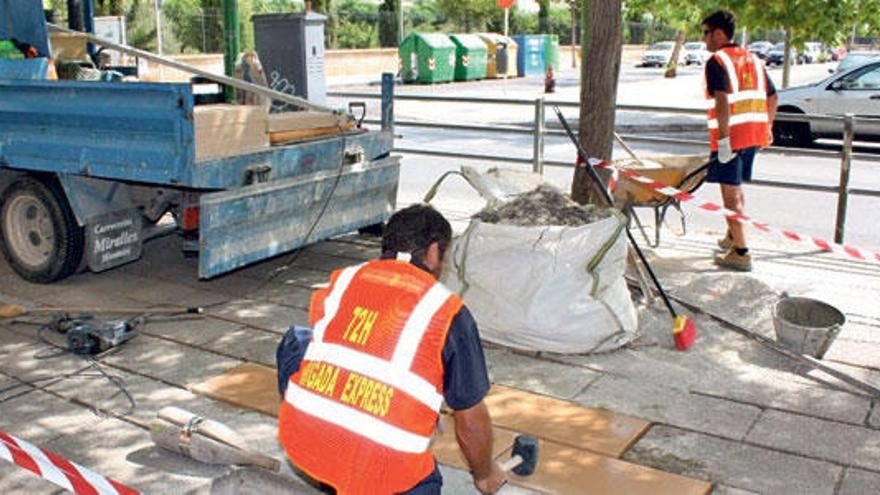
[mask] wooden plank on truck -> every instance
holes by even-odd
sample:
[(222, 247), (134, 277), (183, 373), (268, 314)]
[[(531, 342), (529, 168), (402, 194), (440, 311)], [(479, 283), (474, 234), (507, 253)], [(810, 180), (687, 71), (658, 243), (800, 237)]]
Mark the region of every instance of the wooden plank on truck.
[(268, 113), (266, 107), (260, 106), (218, 104), (216, 105), (203, 105), (194, 107), (195, 152), (197, 161), (244, 154), (260, 151), (269, 147), (269, 139), (266, 133)]

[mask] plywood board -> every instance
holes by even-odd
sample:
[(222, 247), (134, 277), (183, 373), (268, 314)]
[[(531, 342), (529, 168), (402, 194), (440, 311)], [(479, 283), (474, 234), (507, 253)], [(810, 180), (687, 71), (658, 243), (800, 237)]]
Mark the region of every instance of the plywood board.
[[(591, 495), (706, 495), (712, 490), (712, 483), (661, 471), (651, 468), (626, 462), (621, 460), (541, 440), (539, 444), (539, 454), (538, 463), (535, 473), (528, 477), (519, 477), (510, 472), (510, 483), (517, 485), (554, 494)], [(511, 453), (509, 448), (495, 459), (501, 463), (510, 458)]]
[(354, 128), (354, 123), (347, 123), (340, 127), (335, 126), (331, 127), (312, 128), (293, 131), (285, 131), (273, 132), (269, 134), (271, 144), (282, 144), (295, 142), (327, 135), (333, 135), (342, 133)]
[(280, 403), (277, 385), (277, 374), (274, 368), (252, 363), (245, 363), (233, 369), (199, 384), (189, 386), (192, 392), (240, 407), (261, 412), (270, 416), (277, 416)]
[[(585, 408), (563, 401), (503, 387), (495, 386), (486, 401), (494, 408), (493, 421), (500, 420), (513, 427), (525, 426), (523, 430), (493, 427), (494, 443), (493, 453), (500, 463), (511, 456), (510, 448), (517, 433), (536, 431), (539, 438), (539, 461), (536, 473), (526, 479), (511, 474), (511, 483), (548, 493), (568, 494), (689, 495), (706, 495), (711, 489), (711, 484), (637, 465), (571, 445), (572, 438), (563, 438), (564, 444), (546, 438), (548, 434), (555, 438), (566, 433), (577, 437), (579, 428), (592, 431), (592, 445), (614, 445), (613, 441), (596, 441), (604, 434), (599, 427), (617, 428), (632, 433), (637, 430), (634, 420), (623, 415), (620, 422), (614, 413)], [(256, 364), (247, 363), (192, 387), (192, 391), (218, 400), (273, 416), (277, 414), (280, 399), (277, 392), (277, 375), (275, 369)], [(432, 449), (439, 463), (465, 469), (467, 465), (457, 444), (452, 416), (443, 414), (440, 421), (440, 427), (432, 445)], [(558, 413), (565, 419), (561, 421), (545, 421)], [(513, 417), (518, 406), (520, 419)], [(588, 424), (584, 418), (592, 418), (593, 422)]]
[(306, 111), (295, 111), (291, 112), (282, 112), (270, 114), (268, 118), (268, 132), (273, 133), (292, 131), (297, 131), (307, 129), (350, 126), (353, 122), (349, 119), (347, 115), (334, 114), (326, 112)]
[(485, 400), (491, 414), (493, 425), (553, 441), (560, 444), (587, 450), (614, 457), (620, 457), (649, 429), (650, 423), (643, 420), (600, 409), (588, 408), (566, 401), (498, 385), (494, 385)]
[(269, 140), (266, 130), (268, 113), (266, 108), (261, 106), (231, 105), (223, 104), (219, 105), (202, 105), (194, 107), (194, 124), (196, 156), (196, 160), (212, 159), (243, 154), (262, 150), (269, 146)]

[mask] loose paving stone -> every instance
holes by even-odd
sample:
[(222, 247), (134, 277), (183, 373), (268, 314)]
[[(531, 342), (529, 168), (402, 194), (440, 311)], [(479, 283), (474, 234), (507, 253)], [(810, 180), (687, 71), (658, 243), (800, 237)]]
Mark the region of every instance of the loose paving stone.
[(242, 328), (241, 324), (204, 315), (181, 315), (167, 317), (159, 316), (149, 318), (142, 328), (144, 332), (154, 336), (160, 336), (176, 341), (198, 346), (214, 341), (229, 333)]
[(668, 388), (607, 375), (600, 378), (575, 397), (573, 401), (586, 406), (603, 408), (640, 418), (716, 435), (735, 440), (742, 439), (760, 413), (760, 409), (756, 407), (688, 393), (687, 390)]
[(500, 348), (486, 348), (485, 352), (490, 378), (493, 383), (501, 384), (562, 399), (571, 399), (586, 386), (599, 378), (601, 374), (587, 369), (538, 359), (508, 350)]
[(240, 364), (240, 360), (223, 357), (215, 353), (201, 350), (145, 335), (139, 335), (119, 348), (119, 352), (100, 358), (103, 363), (167, 382), (183, 388), (188, 385), (203, 381), (204, 377), (220, 374)]
[(837, 339), (823, 358), (824, 360), (859, 366), (868, 367), (876, 370), (880, 370), (880, 343), (865, 342), (842, 339)]
[(806, 456), (835, 462), (845, 465), (851, 465), (873, 470), (880, 470), (880, 431), (772, 410), (764, 413), (745, 439), (753, 443), (800, 454)]
[[(442, 493), (452, 495), (471, 495), (477, 492), (470, 472), (462, 469), (443, 465), (440, 465), (440, 470), (443, 480)], [(541, 493), (526, 488), (508, 484), (499, 493), (507, 495), (528, 495)]]
[(310, 326), (308, 312), (302, 309), (293, 308), (263, 301), (258, 301), (247, 299), (239, 299), (223, 305), (209, 308), (206, 313), (246, 325), (260, 328), (283, 334), (294, 324), (305, 326)]
[[(40, 386), (46, 385), (64, 375), (84, 370), (90, 366), (86, 359), (45, 343), (36, 341), (26, 333), (37, 333), (34, 327), (25, 328), (21, 333), (0, 326), (0, 370), (9, 375), (23, 382), (30, 382)], [(46, 335), (58, 344), (63, 345), (63, 338), (55, 335)]]
[(839, 490), (836, 495), (863, 495), (880, 493), (880, 474), (861, 470), (853, 468), (847, 468)]
[(277, 304), (302, 309), (308, 311), (312, 295), (316, 288), (303, 287), (289, 283), (272, 283), (260, 290), (258, 294), (251, 294), (252, 298), (268, 301)]
[(769, 494), (832, 494), (842, 468), (828, 463), (753, 446), (665, 426), (655, 426), (624, 456), (624, 460), (691, 477), (708, 480), (743, 490)]
[(206, 343), (206, 347), (228, 355), (232, 355), (246, 361), (256, 362), (274, 367), (276, 363), (275, 354), (276, 349), (281, 339), (280, 335), (252, 328), (244, 327), (225, 334), (210, 342)]

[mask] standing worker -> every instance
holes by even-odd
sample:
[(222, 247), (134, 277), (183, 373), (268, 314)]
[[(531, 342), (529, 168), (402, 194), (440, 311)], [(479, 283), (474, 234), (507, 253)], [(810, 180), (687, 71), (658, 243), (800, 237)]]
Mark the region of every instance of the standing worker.
[[(741, 183), (751, 181), (754, 158), (759, 148), (767, 147), (772, 141), (772, 124), (775, 117), (777, 102), (776, 90), (760, 59), (733, 42), (736, 19), (733, 13), (720, 9), (702, 20), (703, 37), (708, 50), (714, 54), (705, 65), (706, 101), (711, 154), (712, 159), (706, 181), (720, 183), (724, 207), (739, 214), (744, 212), (744, 198)], [(748, 251), (743, 224), (738, 219), (727, 217), (727, 235), (717, 243), (726, 253), (715, 257), (714, 262), (721, 267), (744, 271), (752, 270), (752, 261)]]
[[(279, 369), (288, 368), (289, 379), (279, 375), (284, 391), (279, 416), (279, 438), (292, 464), (306, 476), (342, 494), (440, 494), (442, 479), (430, 449), (443, 400), (453, 411), (456, 439), (470, 468), (476, 488), (486, 494), (496, 492), (506, 481), (506, 474), (492, 458), (492, 430), (488, 410), (483, 400), (490, 386), (476, 323), (460, 298), (437, 281), (451, 237), (450, 223), (429, 205), (415, 205), (395, 213), (388, 222), (382, 242), (382, 258), (333, 272), (329, 287), (313, 293), (309, 315), (314, 329), (307, 345), (296, 344), (296, 331), (288, 332), (279, 349)], [(302, 362), (291, 367), (289, 355), (306, 347)]]

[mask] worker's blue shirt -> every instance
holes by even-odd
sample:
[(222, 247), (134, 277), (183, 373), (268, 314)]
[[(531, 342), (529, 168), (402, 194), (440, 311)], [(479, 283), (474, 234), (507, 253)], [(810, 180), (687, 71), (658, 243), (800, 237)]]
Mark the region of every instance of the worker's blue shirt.
[[(444, 398), (447, 405), (454, 410), (460, 410), (472, 407), (480, 402), (488, 392), (490, 385), (483, 351), (476, 322), (468, 309), (463, 305), (454, 318), (447, 335), (447, 339), (442, 351), (442, 358), (444, 369)], [(278, 367), (279, 391), (283, 397), (289, 378), (298, 370), (311, 338), (311, 329), (294, 326), (284, 336), (277, 349), (276, 355)], [(411, 262), (416, 266), (427, 271), (427, 267), (416, 261)]]

